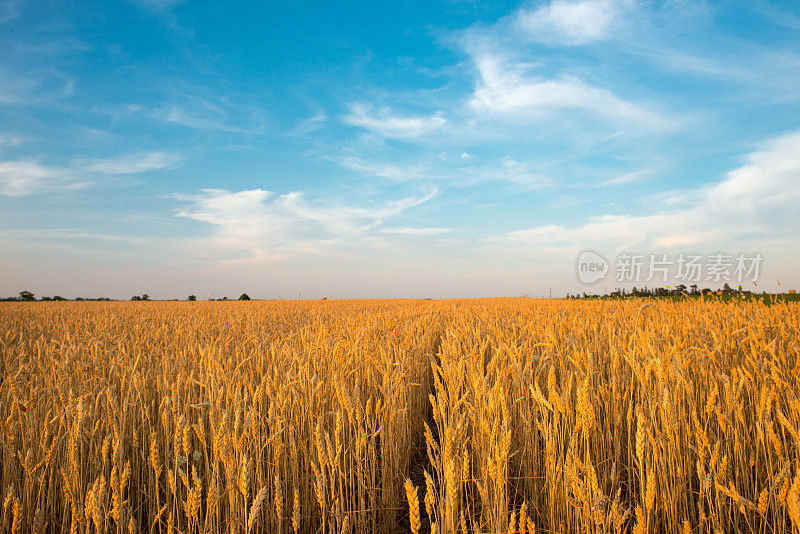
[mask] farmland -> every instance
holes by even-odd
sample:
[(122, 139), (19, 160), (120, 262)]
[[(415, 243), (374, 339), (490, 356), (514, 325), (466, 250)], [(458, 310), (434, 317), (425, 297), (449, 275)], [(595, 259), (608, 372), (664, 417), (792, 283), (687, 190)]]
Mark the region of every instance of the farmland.
[(503, 532), (800, 532), (800, 305), (795, 302), (721, 301), (488, 299), (440, 301), (302, 301), (79, 303), (0, 303), (0, 349), (4, 358), (0, 401), (3, 526), (9, 532), (109, 533), (276, 532), (288, 533)]

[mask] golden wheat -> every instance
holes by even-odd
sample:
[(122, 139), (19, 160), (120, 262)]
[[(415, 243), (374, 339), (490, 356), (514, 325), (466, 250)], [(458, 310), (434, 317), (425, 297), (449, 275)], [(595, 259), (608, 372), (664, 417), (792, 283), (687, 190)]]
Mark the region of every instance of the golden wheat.
[(520, 299), (491, 299), (467, 301), (291, 301), (231, 303), (0, 303), (0, 466), (4, 491), (3, 532), (180, 532), (184, 533), (263, 532), (323, 533), (466, 532), (650, 533), (663, 532), (800, 532), (800, 306), (791, 303), (721, 302), (711, 300), (586, 302)]

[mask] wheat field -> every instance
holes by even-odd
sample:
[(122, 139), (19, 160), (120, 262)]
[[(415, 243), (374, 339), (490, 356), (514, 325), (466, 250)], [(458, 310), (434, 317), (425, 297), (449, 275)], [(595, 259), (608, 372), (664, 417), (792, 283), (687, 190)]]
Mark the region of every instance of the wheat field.
[(505, 533), (800, 532), (800, 305), (702, 301), (584, 301), (493, 299), (453, 301), (262, 301), (258, 302), (14, 303), (0, 305), (2, 365), (0, 400), (3, 530), (11, 532), (108, 533), (278, 532), (282, 533), (431, 532)]

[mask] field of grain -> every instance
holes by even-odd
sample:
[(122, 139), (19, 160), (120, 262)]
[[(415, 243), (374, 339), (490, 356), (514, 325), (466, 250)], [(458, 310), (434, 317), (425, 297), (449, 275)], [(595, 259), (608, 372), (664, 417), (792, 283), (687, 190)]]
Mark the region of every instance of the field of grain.
[(12, 532), (115, 533), (231, 532), (334, 533), (357, 532), (636, 532), (800, 532), (800, 305), (696, 301), (576, 301), (499, 299), (468, 301), (406, 301), (42, 303), (0, 304), (0, 345), (3, 361), (0, 401), (3, 530)]

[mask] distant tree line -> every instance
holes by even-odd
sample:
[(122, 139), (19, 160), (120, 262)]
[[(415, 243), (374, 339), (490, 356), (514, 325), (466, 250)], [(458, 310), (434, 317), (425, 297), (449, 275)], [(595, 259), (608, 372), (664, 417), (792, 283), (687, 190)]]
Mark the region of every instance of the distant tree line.
[[(688, 286), (681, 284), (672, 289), (660, 287), (654, 288), (638, 288), (634, 286), (630, 289), (618, 288), (613, 291), (602, 294), (590, 294), (584, 291), (582, 294), (567, 294), (567, 299), (617, 298), (615, 299), (628, 298), (644, 298), (677, 297), (685, 296), (692, 297), (696, 297), (710, 295), (741, 296), (745, 297), (755, 295), (750, 291), (741, 289), (740, 285), (738, 289), (731, 288), (729, 284), (725, 283), (722, 289), (714, 290), (706, 288), (699, 289), (697, 284)], [(762, 292), (762, 295), (767, 295), (767, 292)], [(788, 294), (794, 294), (793, 291)]]
[[(252, 299), (245, 293), (242, 293), (236, 300), (244, 301), (248, 301)], [(210, 299), (208, 300), (215, 301), (227, 301), (232, 300), (234, 299), (229, 299), (227, 296), (216, 299)], [(187, 299), (191, 301), (196, 300), (196, 298), (193, 294)]]
[[(58, 295), (52, 297), (46, 296), (37, 299), (32, 291), (25, 290), (19, 292), (19, 295), (15, 297), (0, 297), (0, 302), (22, 302), (45, 301), (66, 301), (70, 300), (79, 301), (109, 301), (116, 300), (105, 297), (95, 297), (91, 298), (85, 297), (77, 297), (73, 299), (68, 299)], [(140, 295), (135, 295), (131, 297), (130, 301), (150, 301), (150, 295), (146, 293)], [(246, 293), (242, 293), (237, 300), (248, 301), (252, 299)], [(223, 297), (218, 299), (208, 299), (210, 300), (227, 301), (234, 300), (227, 297)], [(186, 301), (196, 301), (197, 297), (194, 295), (189, 295)], [(179, 299), (170, 299), (174, 301)]]
[(17, 297), (0, 297), (0, 302), (23, 302), (44, 301), (66, 301), (70, 300), (79, 301), (108, 301), (115, 300), (105, 297), (77, 297), (73, 299), (68, 299), (58, 295), (52, 296), (46, 296), (36, 299), (34, 294), (30, 291), (21, 291)]

